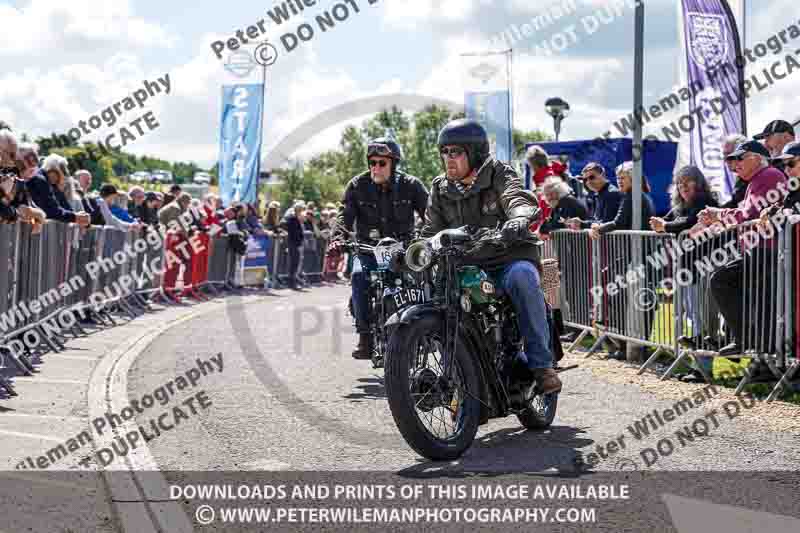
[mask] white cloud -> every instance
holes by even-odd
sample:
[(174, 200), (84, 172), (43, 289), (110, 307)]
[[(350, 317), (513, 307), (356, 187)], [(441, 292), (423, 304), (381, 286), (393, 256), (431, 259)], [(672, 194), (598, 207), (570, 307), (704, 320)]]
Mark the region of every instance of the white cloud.
[(74, 49), (84, 49), (97, 44), (142, 47), (172, 47), (177, 38), (160, 25), (145, 20), (134, 15), (128, 0), (71, 0), (67, 3), (60, 0), (32, 0), (27, 6), (18, 8), (0, 4), (0, 18), (3, 22), (3, 30), (0, 34), (0, 55), (38, 57), (48, 54), (55, 50), (62, 52)]

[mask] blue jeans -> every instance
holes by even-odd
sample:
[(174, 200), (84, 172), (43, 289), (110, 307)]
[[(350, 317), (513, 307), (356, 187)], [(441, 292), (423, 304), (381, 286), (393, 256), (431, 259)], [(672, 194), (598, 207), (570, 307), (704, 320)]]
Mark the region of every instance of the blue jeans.
[(550, 346), (550, 334), (545, 301), (541, 288), (539, 273), (535, 266), (529, 261), (514, 261), (507, 265), (503, 269), (492, 273), (497, 285), (511, 300), (517, 314), (520, 331), (525, 343), (525, 353), (529, 369), (553, 368), (553, 355)]
[(356, 329), (357, 333), (365, 333), (369, 332), (368, 302), (369, 278), (369, 272), (377, 269), (377, 263), (375, 257), (371, 255), (360, 254), (354, 259), (353, 266), (353, 272), (351, 278), (351, 282), (353, 309), (355, 315)]

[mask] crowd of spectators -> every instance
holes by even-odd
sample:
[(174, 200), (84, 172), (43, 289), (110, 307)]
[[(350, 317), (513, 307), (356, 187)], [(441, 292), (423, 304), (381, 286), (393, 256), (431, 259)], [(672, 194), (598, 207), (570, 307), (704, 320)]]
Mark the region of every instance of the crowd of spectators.
[[(671, 186), (671, 211), (661, 217), (655, 212), (647, 179), (643, 176), (641, 205), (644, 228), (633, 228), (633, 162), (626, 162), (615, 169), (616, 187), (608, 178), (604, 166), (597, 162), (586, 163), (578, 177), (571, 177), (560, 160), (553, 162), (542, 147), (532, 146), (525, 155), (546, 216), (538, 230), (543, 239), (548, 239), (552, 231), (560, 229), (589, 230), (589, 236), (594, 239), (615, 230), (643, 229), (698, 239), (712, 229), (714, 234), (756, 220), (761, 227), (769, 226), (777, 215), (800, 214), (800, 147), (791, 124), (783, 120), (769, 122), (762, 132), (750, 139), (740, 134), (725, 137), (722, 148), (726, 167), (736, 178), (728, 200), (722, 203), (699, 167), (686, 165), (675, 172)], [(702, 294), (698, 277), (683, 293), (683, 306), (691, 333), (680, 338), (679, 343), (686, 348), (693, 349), (703, 344), (728, 357), (740, 355), (746, 348), (741, 337), (747, 327), (752, 338), (769, 338), (767, 330), (772, 324), (771, 305), (765, 305), (758, 322), (762, 330), (754, 331), (754, 324), (743, 324), (745, 301), (754, 301), (771, 290), (776, 251), (774, 239), (761, 238), (755, 246), (757, 253), (742, 244), (743, 256), (716, 269), (708, 280), (708, 294)], [(726, 346), (717, 345), (720, 324), (716, 316), (721, 316), (726, 330), (735, 340)], [(699, 378), (701, 369), (710, 375), (712, 360), (700, 358), (691, 377)], [(755, 379), (770, 372), (757, 361), (750, 373)], [(744, 272), (760, 279), (745, 281)], [(612, 357), (625, 358), (618, 350)], [(623, 247), (618, 253), (629, 253)], [(681, 265), (691, 270), (693, 265)]]
[[(163, 231), (185, 213), (191, 213), (191, 223), (188, 230), (171, 229), (167, 234), (166, 249), (174, 252), (193, 232), (230, 235), (233, 246), (239, 255), (246, 253), (246, 243), (250, 235), (288, 238), (290, 255), (294, 268), (290, 281), (292, 286), (306, 285), (302, 275), (303, 253), (314, 248), (321, 259), (324, 254), (324, 245), (321, 241), (329, 236), (331, 223), (335, 220), (337, 205), (329, 204), (321, 208), (298, 201), (282, 216), (279, 202), (270, 202), (263, 218), (257, 205), (236, 202), (224, 207), (219, 196), (209, 193), (201, 200), (192, 198), (177, 185), (172, 185), (167, 193), (146, 190), (137, 184), (124, 192), (110, 182), (92, 188), (92, 173), (85, 169), (70, 169), (69, 160), (55, 153), (41, 158), (36, 144), (19, 142), (14, 132), (4, 127), (0, 132), (0, 223), (29, 223), (34, 233), (40, 232), (47, 220), (76, 224), (83, 228), (98, 226), (112, 227), (122, 231), (142, 233), (159, 227)], [(181, 254), (176, 254), (184, 271), (184, 283), (188, 283), (190, 266)]]

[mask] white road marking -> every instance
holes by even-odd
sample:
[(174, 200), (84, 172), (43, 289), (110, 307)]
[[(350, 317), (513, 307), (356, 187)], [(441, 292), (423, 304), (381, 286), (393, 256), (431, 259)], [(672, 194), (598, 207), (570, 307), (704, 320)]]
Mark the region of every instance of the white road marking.
[(58, 384), (79, 385), (86, 386), (86, 381), (70, 380), (66, 380), (52, 379), (42, 378), (36, 375), (32, 376), (26, 377), (15, 377), (15, 383), (23, 383), (46, 384)]
[(30, 413), (23, 413), (16, 412), (12, 413), (0, 413), (0, 422), (5, 418), (24, 417), (38, 418), (47, 419), (51, 419), (63, 421), (70, 421), (83, 422), (88, 421), (88, 417), (80, 417), (52, 415), (45, 415)]
[(11, 436), (43, 440), (60, 443), (62, 444), (67, 441), (69, 437), (65, 437), (61, 438), (44, 435), (35, 434), (5, 430), (0, 429), (0, 434)]

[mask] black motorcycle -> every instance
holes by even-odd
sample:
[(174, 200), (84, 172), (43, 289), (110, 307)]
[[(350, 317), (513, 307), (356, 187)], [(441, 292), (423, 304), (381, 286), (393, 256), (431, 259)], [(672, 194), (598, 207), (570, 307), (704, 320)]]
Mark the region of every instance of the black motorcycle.
[[(558, 402), (558, 393), (544, 395), (537, 388), (522, 352), (523, 342), (517, 322), (517, 317), (510, 299), (500, 294), (487, 273), (476, 266), (462, 266), (462, 257), (479, 246), (507, 247), (498, 230), (467, 228), (444, 230), (431, 239), (414, 242), (405, 253), (404, 264), (408, 268), (423, 275), (427, 284), (434, 288), (431, 300), (407, 308), (391, 316), (385, 325), (389, 333), (385, 386), (392, 415), (403, 437), (415, 451), (432, 460), (452, 460), (462, 455), (474, 439), (478, 426), (489, 419), (515, 414), (522, 425), (529, 429), (545, 429), (553, 422)], [(548, 307), (548, 322), (552, 319)]]
[[(385, 359), (388, 340), (384, 327), (386, 320), (395, 313), (411, 305), (425, 302), (425, 295), (416, 276), (413, 272), (394, 271), (392, 267), (397, 258), (404, 250), (404, 244), (392, 238), (383, 238), (375, 246), (354, 242), (345, 244), (344, 249), (353, 254), (372, 255), (376, 258), (377, 269), (370, 271), (368, 297), (367, 299), (369, 326), (374, 348), (371, 359), (374, 368), (383, 368)], [(351, 297), (348, 307), (351, 316), (355, 319)]]

